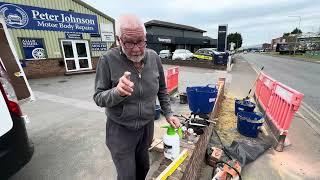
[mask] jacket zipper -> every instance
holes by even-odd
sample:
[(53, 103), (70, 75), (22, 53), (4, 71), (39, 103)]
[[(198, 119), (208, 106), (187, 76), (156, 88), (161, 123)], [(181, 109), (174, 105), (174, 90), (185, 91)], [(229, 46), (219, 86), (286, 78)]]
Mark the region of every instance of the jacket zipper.
[[(141, 118), (141, 108), (142, 110), (141, 104), (142, 90), (142, 84), (141, 73), (138, 73), (139, 77), (139, 84), (140, 86), (139, 90), (140, 88), (139, 97), (140, 95), (139, 102), (139, 118)], [(138, 120), (137, 122), (137, 127), (138, 125)]]
[[(133, 66), (138, 75), (139, 87), (139, 96), (138, 107), (139, 111), (138, 116), (139, 114), (138, 118), (141, 118), (141, 109), (142, 109), (141, 105), (142, 89), (142, 69), (140, 73), (134, 66)], [(136, 120), (135, 127), (136, 128), (138, 128), (138, 120)]]

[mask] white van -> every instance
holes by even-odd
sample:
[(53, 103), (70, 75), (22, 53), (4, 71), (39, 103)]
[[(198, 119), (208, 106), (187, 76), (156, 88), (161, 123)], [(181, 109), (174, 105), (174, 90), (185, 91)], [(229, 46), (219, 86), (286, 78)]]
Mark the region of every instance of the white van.
[(21, 112), (18, 100), (34, 99), (33, 94), (24, 73), (19, 61), (15, 50), (3, 19), (0, 16), (0, 179), (7, 179), (24, 165), (31, 159), (33, 152), (33, 146), (28, 137), (25, 124), (27, 118), (28, 117)]

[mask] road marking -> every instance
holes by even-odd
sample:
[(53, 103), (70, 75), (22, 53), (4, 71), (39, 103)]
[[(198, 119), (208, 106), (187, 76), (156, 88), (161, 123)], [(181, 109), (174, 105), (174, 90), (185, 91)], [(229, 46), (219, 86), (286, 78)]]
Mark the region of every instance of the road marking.
[(316, 121), (319, 123), (320, 123), (320, 119), (314, 115), (303, 105), (300, 107), (308, 114)]
[(254, 71), (258, 74), (259, 74), (259, 69), (252, 63), (246, 60), (250, 65)]
[(68, 98), (60, 96), (54, 95), (55, 94), (50, 94), (43, 92), (38, 91), (34, 91), (35, 94), (37, 98), (51, 101), (53, 102), (65, 104), (74, 107), (86, 110), (101, 112), (104, 112), (104, 109), (97, 106), (93, 101), (91, 102), (80, 100), (72, 98)]
[(259, 74), (259, 71), (256, 66), (250, 63), (249, 63), (257, 74)]
[(320, 118), (320, 114), (311, 107), (311, 106), (304, 102), (302, 102), (302, 105), (306, 107), (305, 108), (309, 109), (309, 110), (319, 118)]
[(319, 136), (320, 134), (320, 129), (315, 125), (307, 118), (299, 111), (296, 113), (311, 127)]
[[(320, 123), (320, 114), (318, 113), (306, 103), (304, 102), (302, 102), (301, 109), (302, 107), (305, 112), (306, 113), (311, 116), (312, 116), (312, 118), (316, 120), (316, 121)], [(251, 66), (256, 73), (259, 74), (259, 71), (256, 66), (251, 63), (250, 63), (247, 61)], [(300, 114), (302, 114), (301, 112)]]

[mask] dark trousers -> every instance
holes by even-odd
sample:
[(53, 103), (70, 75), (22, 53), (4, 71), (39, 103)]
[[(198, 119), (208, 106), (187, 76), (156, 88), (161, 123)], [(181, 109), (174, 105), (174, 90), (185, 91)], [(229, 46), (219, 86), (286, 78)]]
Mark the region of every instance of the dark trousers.
[(136, 130), (129, 129), (112, 121), (113, 120), (107, 120), (106, 131), (106, 143), (111, 153), (112, 158), (117, 170), (118, 180), (144, 180), (148, 172), (150, 167), (148, 149), (151, 143), (153, 138), (154, 128), (154, 122), (152, 121), (140, 129)]

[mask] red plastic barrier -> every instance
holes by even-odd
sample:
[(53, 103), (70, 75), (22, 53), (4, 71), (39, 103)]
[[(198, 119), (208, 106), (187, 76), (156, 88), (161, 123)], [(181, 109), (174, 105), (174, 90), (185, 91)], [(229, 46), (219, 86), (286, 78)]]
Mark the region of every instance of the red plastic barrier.
[(175, 68), (171, 68), (167, 70), (166, 75), (166, 83), (168, 91), (168, 93), (170, 93), (177, 89), (178, 88), (179, 72), (179, 67), (173, 67)]
[(260, 104), (264, 110), (267, 108), (270, 98), (272, 94), (272, 90), (273, 90), (276, 83), (276, 81), (272, 78), (266, 75), (265, 73), (261, 72), (258, 79), (256, 83), (256, 89), (255, 93), (257, 98), (258, 99)]
[(301, 93), (275, 80), (269, 76), (262, 72), (256, 82), (256, 87), (255, 94), (256, 98), (263, 109), (266, 113), (267, 117), (272, 120), (272, 122), (280, 132), (280, 135), (286, 135), (290, 126), (292, 120), (295, 112), (298, 111), (300, 105), (304, 95)]
[(294, 115), (298, 110), (301, 104), (304, 95), (301, 93), (279, 82), (278, 81), (274, 87), (274, 90), (270, 99), (267, 110), (266, 110), (268, 118), (270, 118), (274, 124), (280, 132), (280, 134), (282, 134), (286, 135), (290, 126), (292, 120)]

